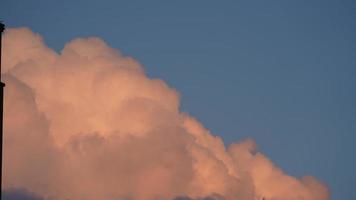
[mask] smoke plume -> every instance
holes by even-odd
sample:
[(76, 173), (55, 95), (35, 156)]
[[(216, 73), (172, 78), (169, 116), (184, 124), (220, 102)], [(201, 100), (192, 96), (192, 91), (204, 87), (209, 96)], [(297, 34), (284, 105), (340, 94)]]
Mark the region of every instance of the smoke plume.
[(195, 118), (179, 111), (179, 94), (162, 80), (148, 78), (140, 64), (135, 60), (110, 47), (100, 39), (96, 37), (75, 39), (66, 44), (62, 51), (58, 53), (46, 46), (40, 36), (25, 28), (7, 29), (3, 38), (3, 79), (6, 84), (5, 92), (4, 151), (4, 172), (3, 183), (6, 191), (21, 188), (44, 199), (63, 200), (120, 200), (255, 200), (259, 199), (274, 200), (329, 200), (327, 187), (311, 176), (296, 178), (286, 174), (258, 150), (253, 140), (247, 139), (225, 147), (221, 139), (213, 135)]

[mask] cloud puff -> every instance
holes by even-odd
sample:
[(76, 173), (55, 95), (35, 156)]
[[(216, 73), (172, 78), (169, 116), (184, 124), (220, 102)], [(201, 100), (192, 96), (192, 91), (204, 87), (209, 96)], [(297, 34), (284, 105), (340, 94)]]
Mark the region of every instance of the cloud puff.
[(4, 188), (24, 188), (29, 192), (41, 195), (45, 199), (71, 200), (82, 199), (88, 200), (101, 199), (154, 200), (173, 199), (197, 199), (254, 200), (263, 198), (273, 200), (329, 200), (327, 188), (313, 177), (307, 176), (300, 179), (287, 175), (258, 150), (254, 141), (249, 139), (235, 143), (226, 148), (220, 138), (212, 134), (197, 120), (185, 113), (179, 112), (179, 94), (162, 80), (147, 77), (141, 65), (136, 61), (111, 48), (99, 38), (81, 38), (70, 41), (61, 52), (57, 53), (45, 45), (40, 36), (25, 28), (7, 29), (4, 35), (4, 81), (6, 85), (5, 94), (4, 151)]

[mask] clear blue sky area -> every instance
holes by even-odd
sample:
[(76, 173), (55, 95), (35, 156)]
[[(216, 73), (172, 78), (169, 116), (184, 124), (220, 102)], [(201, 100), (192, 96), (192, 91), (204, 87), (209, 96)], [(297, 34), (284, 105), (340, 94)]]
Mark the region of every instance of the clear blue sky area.
[(120, 1), (116, 0), (108, 1), (79, 1), (67, 0), (57, 1), (45, 0), (41, 1), (29, 0), (0, 0), (0, 17), (10, 27), (26, 26), (41, 34), (50, 47), (60, 50), (67, 41), (79, 36), (99, 36), (111, 46), (120, 49), (124, 54), (132, 56), (144, 65), (149, 76), (163, 79), (180, 92), (182, 97), (182, 110), (188, 112), (199, 119), (208, 129), (224, 138), (227, 144), (246, 137), (254, 138), (260, 146), (260, 150), (265, 153), (279, 166), (288, 173), (297, 176), (311, 174), (328, 184), (334, 200), (349, 200), (356, 199), (356, 162), (355, 158), (356, 122), (356, 2), (352, 0), (330, 1), (326, 0), (232, 1)]

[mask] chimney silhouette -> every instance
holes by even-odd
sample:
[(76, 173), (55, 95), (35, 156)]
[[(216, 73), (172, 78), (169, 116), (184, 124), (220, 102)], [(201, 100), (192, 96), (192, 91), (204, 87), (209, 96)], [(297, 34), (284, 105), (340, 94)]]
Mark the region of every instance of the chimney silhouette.
[(4, 98), (3, 100), (4, 94), (4, 89), (5, 85), (1, 80), (1, 60), (2, 62), (1, 56), (2, 52), (1, 50), (2, 44), (1, 39), (2, 41), (2, 34), (5, 28), (5, 26), (0, 20), (0, 102), (1, 100), (0, 105), (0, 157), (1, 155), (0, 164), (0, 168), (1, 166), (0, 173), (0, 179), (1, 183), (0, 184), (0, 197), (2, 200), (2, 171), (3, 151), (3, 106)]

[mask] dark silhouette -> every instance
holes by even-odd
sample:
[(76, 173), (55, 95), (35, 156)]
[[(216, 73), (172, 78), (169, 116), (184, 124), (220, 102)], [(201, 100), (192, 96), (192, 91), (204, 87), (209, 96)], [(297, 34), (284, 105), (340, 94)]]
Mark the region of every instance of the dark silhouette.
[(2, 44), (1, 42), (2, 38), (2, 34), (5, 28), (5, 26), (0, 20), (0, 102), (1, 100), (0, 105), (0, 156), (1, 154), (0, 163), (0, 168), (1, 166), (0, 175), (0, 182), (1, 180), (0, 187), (0, 195), (2, 199), (2, 170), (3, 152), (3, 105), (4, 89), (5, 85), (2, 81), (1, 83), (1, 53), (1, 48)]

